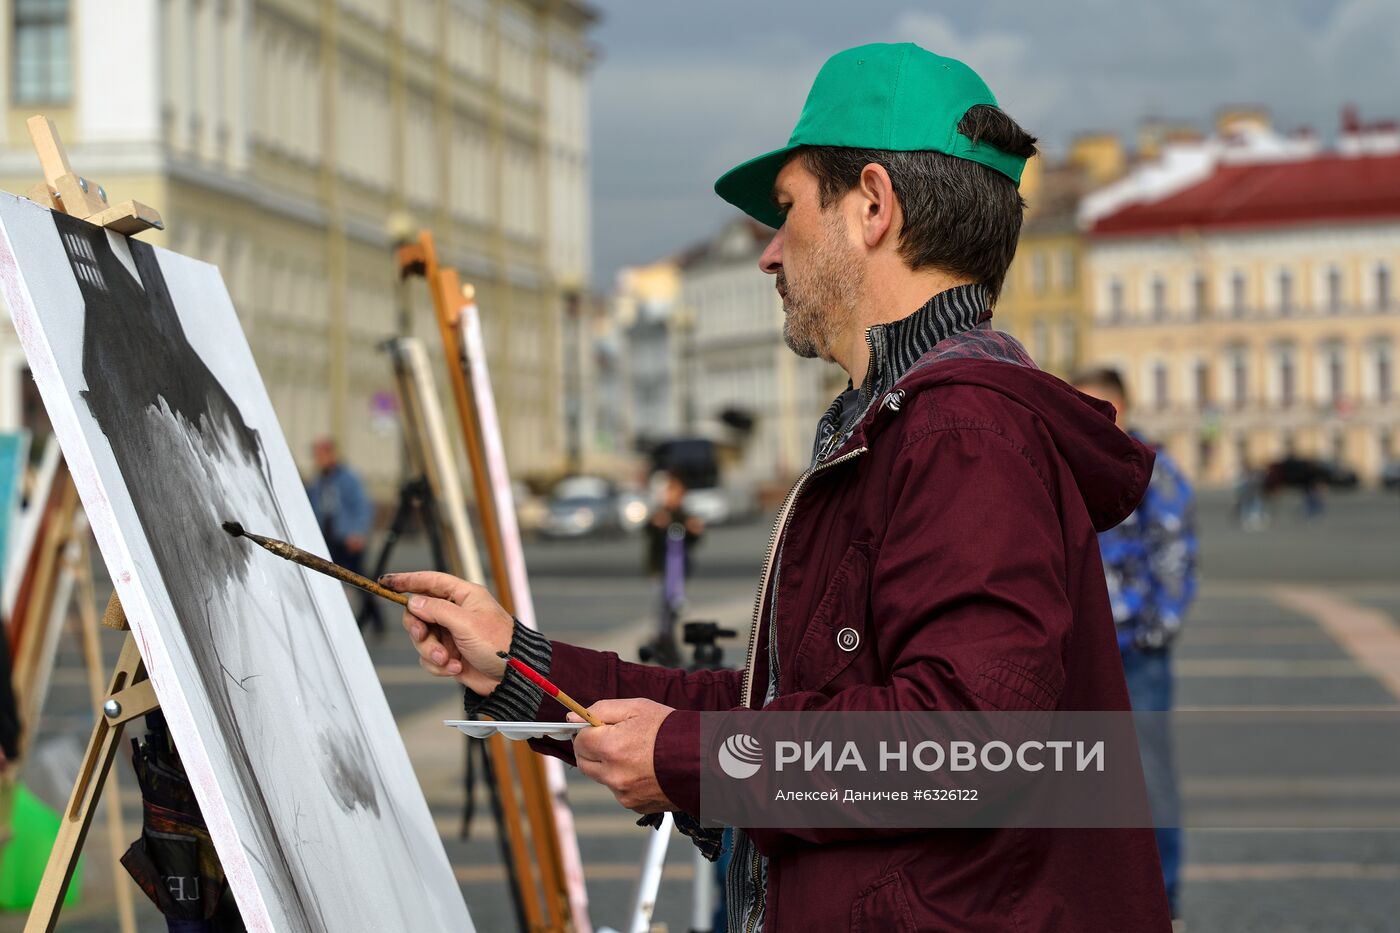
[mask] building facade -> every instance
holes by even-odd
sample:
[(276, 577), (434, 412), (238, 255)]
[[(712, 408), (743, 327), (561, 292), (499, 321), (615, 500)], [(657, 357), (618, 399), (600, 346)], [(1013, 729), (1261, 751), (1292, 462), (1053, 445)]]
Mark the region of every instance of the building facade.
[[(293, 451), (304, 464), (313, 437), (332, 433), (381, 496), (390, 493), (400, 469), (391, 372), (377, 345), (397, 330), (398, 310), (392, 248), (395, 234), (421, 226), (434, 230), (441, 260), (476, 286), (510, 465), (519, 474), (557, 472), (567, 459), (560, 345), (565, 311), (589, 287), (588, 86), (593, 54), (587, 38), (594, 12), (574, 0), (12, 0), (0, 40), (15, 56), (0, 78), (0, 189), (23, 193), (37, 178), (38, 168), (23, 123), (40, 111), (56, 121), (77, 170), (102, 181), (115, 199), (135, 198), (161, 210), (169, 231), (142, 237), (220, 266)], [(18, 422), (17, 351), (11, 334), (1, 349), (8, 377), (0, 381), (0, 423)], [(410, 295), (412, 331), (436, 345), (435, 328), (424, 288)]]
[(1083, 186), (1083, 175), (1071, 164), (1046, 167), (1041, 156), (1029, 161), (1021, 189), (1028, 206), (1014, 261), (1009, 268), (994, 313), (994, 326), (1019, 338), (1039, 367), (1063, 376), (1078, 366), (1087, 313), (1082, 288), (1082, 237), (1076, 220), (1077, 198)]
[(848, 380), (835, 364), (798, 358), (783, 341), (784, 312), (772, 278), (759, 270), (758, 259), (774, 232), (746, 218), (735, 218), (714, 237), (691, 248), (680, 261), (682, 316), (674, 333), (681, 431), (722, 437), (728, 432), (726, 412), (747, 416), (753, 428), (737, 438), (739, 456), (732, 477), (756, 490), (784, 487), (809, 464), (817, 419)]
[(1400, 134), (1392, 124), (1365, 126), (1353, 120), (1344, 126), (1336, 151), (1324, 151), (1314, 140), (1283, 153), (1222, 147), (1207, 168), (1147, 199), (1126, 198), (1090, 220), (1086, 283), (1093, 315), (1089, 358), (1121, 368), (1130, 387), (1134, 422), (1203, 483), (1224, 483), (1290, 453), (1345, 463), (1370, 481), (1399, 453), (1400, 407), (1397, 403), (1396, 355), (1400, 347)]

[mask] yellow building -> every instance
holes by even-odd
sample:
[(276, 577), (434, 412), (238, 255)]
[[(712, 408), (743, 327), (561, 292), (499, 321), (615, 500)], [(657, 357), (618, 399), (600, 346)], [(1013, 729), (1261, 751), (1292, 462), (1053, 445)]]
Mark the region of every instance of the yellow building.
[(1020, 189), (1028, 207), (1015, 259), (1010, 267), (995, 312), (995, 325), (1020, 339), (1040, 367), (1065, 377), (1077, 367), (1081, 358), (1088, 316), (1083, 287), (1083, 242), (1077, 219), (1078, 200), (1087, 188), (1112, 180), (1123, 172), (1124, 152), (1116, 137), (1095, 134), (1077, 139), (1062, 163), (1048, 164), (1044, 155), (1028, 161)]
[[(102, 181), (115, 199), (136, 198), (161, 210), (169, 231), (142, 237), (221, 266), (293, 451), (306, 459), (311, 438), (331, 432), (381, 496), (396, 482), (399, 468), (389, 366), (375, 346), (397, 328), (391, 224), (427, 226), (436, 232), (441, 259), (477, 286), (509, 461), (518, 474), (561, 470), (565, 456), (560, 321), (572, 295), (586, 290), (590, 265), (587, 84), (593, 56), (586, 34), (596, 16), (585, 3), (570, 0), (8, 0), (0, 41), (15, 57), (0, 76), (0, 188), (22, 194), (39, 176), (23, 120), (37, 111), (55, 118), (77, 169)], [(0, 427), (20, 420), (19, 379), (0, 378)], [(416, 298), (412, 330), (437, 344), (424, 293)], [(11, 334), (0, 348), (9, 375), (23, 365)]]
[(1395, 367), (1400, 338), (1400, 134), (1390, 127), (1345, 126), (1336, 152), (1322, 152), (1315, 143), (1283, 154), (1276, 145), (1239, 153), (1217, 147), (1210, 167), (1154, 198), (1130, 200), (1095, 218), (1089, 236), (1086, 285), (1094, 317), (1088, 357), (1120, 368), (1128, 381), (1134, 423), (1168, 450), (1189, 473), (1205, 483), (1228, 483), (1246, 467), (1257, 469), (1289, 452), (1345, 463), (1369, 481), (1397, 454), (1396, 433), (1400, 423)]

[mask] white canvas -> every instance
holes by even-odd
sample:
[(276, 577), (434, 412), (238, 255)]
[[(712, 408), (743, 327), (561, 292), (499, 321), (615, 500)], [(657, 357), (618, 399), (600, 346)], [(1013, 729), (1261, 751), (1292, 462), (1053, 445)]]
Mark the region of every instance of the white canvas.
[(324, 542), (218, 269), (209, 265), (117, 236), (0, 192), (0, 283), (32, 370), (248, 929), (328, 931), (471, 931), (472, 923), (340, 584), (269, 555), (221, 531), (224, 519), (325, 555)]

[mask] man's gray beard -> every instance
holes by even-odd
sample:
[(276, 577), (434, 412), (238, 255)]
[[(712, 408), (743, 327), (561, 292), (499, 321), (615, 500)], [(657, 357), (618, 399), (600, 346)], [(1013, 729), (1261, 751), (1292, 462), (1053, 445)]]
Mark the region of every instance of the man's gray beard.
[(798, 356), (802, 358), (818, 358), (822, 356), (821, 351), (810, 336), (800, 340), (793, 332), (791, 325), (791, 311), (785, 317), (783, 327), (783, 339), (788, 348)]
[[(781, 285), (786, 285), (788, 308), (785, 314), (783, 330), (784, 343), (799, 357), (833, 360), (832, 351), (835, 336), (844, 330), (854, 316), (864, 280), (864, 271), (845, 242), (839, 222), (833, 218), (827, 223), (824, 239), (814, 254), (810, 282), (797, 287), (780, 272)], [(793, 327), (796, 320), (801, 326)]]

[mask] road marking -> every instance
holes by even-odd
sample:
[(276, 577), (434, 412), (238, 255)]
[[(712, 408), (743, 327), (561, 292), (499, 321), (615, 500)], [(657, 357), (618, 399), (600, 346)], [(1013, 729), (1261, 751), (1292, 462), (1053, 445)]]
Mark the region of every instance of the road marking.
[[(637, 840), (639, 860), (651, 829), (637, 826), (635, 822), (640, 816), (624, 811), (619, 805), (612, 815), (581, 815), (574, 809), (574, 823), (575, 831), (579, 838), (613, 838), (632, 837)], [(469, 835), (470, 841), (497, 839), (495, 824), (489, 812), (483, 815), (479, 806)], [(443, 813), (434, 815), (434, 821), (440, 835), (447, 841), (458, 839), (461, 826), (460, 814)]]
[(1364, 669), (1379, 681), (1395, 696), (1400, 698), (1400, 626), (1385, 612), (1364, 606), (1319, 587), (1281, 586), (1274, 588), (1271, 598), (1283, 608), (1310, 616)]
[(1255, 658), (1241, 659), (1201, 658), (1197, 659), (1177, 659), (1174, 665), (1174, 673), (1181, 678), (1233, 678), (1246, 677), (1269, 678), (1318, 678), (1322, 677), (1343, 678), (1367, 678), (1374, 675), (1350, 660), (1302, 660)]
[(1227, 808), (1207, 809), (1198, 805), (1191, 806), (1187, 812), (1186, 829), (1193, 831), (1200, 829), (1270, 829), (1284, 831), (1304, 829), (1346, 831), (1383, 829), (1400, 831), (1400, 800), (1395, 806), (1387, 807), (1383, 802), (1369, 808), (1326, 805), (1314, 810), (1303, 810), (1296, 807), (1269, 808), (1234, 806)]
[(1258, 797), (1272, 795), (1339, 797), (1362, 797), (1400, 798), (1400, 782), (1393, 777), (1381, 778), (1359, 776), (1349, 777), (1338, 776), (1314, 778), (1186, 778), (1182, 783), (1184, 792), (1189, 796)]
[(1351, 713), (1363, 714), (1400, 712), (1400, 705), (1393, 704), (1375, 705), (1333, 705), (1321, 704), (1299, 705), (1267, 705), (1185, 706), (1178, 706), (1173, 711), (1178, 714), (1278, 714), (1286, 717), (1292, 715), (1312, 713), (1323, 713), (1328, 714)]
[(1193, 863), (1183, 867), (1184, 880), (1191, 882), (1273, 882), (1315, 879), (1338, 880), (1368, 880), (1387, 881), (1400, 880), (1400, 864), (1387, 864), (1343, 862), (1317, 862), (1307, 863)]
[(1207, 645), (1248, 645), (1252, 647), (1305, 644), (1331, 644), (1326, 634), (1313, 625), (1303, 624), (1288, 626), (1277, 625), (1219, 627), (1204, 623), (1199, 626), (1186, 628), (1179, 644), (1188, 646)]
[[(590, 862), (584, 869), (585, 879), (589, 882), (612, 882), (623, 881), (635, 883), (639, 873), (641, 855), (640, 850), (638, 861), (619, 863)], [(504, 867), (499, 864), (456, 866), (454, 872), (460, 884), (498, 884), (506, 880)], [(663, 880), (688, 881), (693, 879), (693, 862), (667, 863), (662, 870)]]

